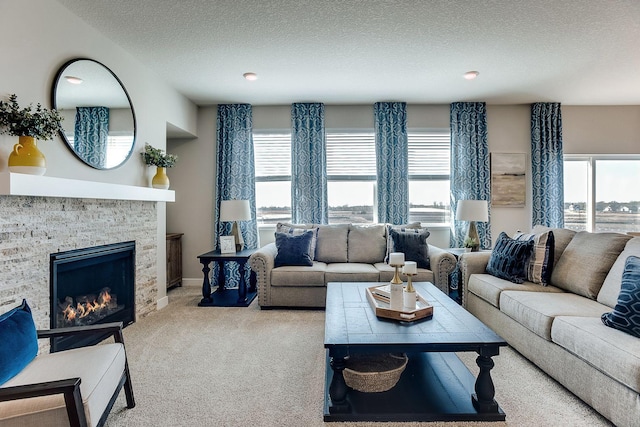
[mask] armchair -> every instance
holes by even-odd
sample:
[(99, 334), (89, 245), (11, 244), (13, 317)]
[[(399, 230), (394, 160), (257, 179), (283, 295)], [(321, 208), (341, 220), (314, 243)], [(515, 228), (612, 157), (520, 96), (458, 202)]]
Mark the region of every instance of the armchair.
[(73, 427), (98, 426), (103, 425), (120, 391), (124, 386), (128, 408), (133, 408), (135, 404), (122, 333), (122, 322), (37, 331), (38, 339), (75, 335), (99, 334), (108, 337), (113, 337), (115, 342), (38, 355), (16, 375), (0, 386), (0, 426), (29, 425), (69, 425)]

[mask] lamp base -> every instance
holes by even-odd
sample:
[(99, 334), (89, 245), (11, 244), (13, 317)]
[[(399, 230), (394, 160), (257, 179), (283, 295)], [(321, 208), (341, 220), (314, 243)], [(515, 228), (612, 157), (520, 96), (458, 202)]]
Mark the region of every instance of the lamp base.
[(244, 246), (244, 242), (241, 231), (240, 230), (237, 221), (234, 221), (232, 227), (231, 235), (233, 235), (235, 239), (236, 252), (239, 252), (243, 250)]
[(471, 252), (475, 252), (479, 251), (480, 243), (479, 244), (480, 241), (477, 229), (476, 222), (474, 221), (470, 221), (469, 223), (468, 236), (469, 238), (474, 239), (477, 244), (471, 247)]

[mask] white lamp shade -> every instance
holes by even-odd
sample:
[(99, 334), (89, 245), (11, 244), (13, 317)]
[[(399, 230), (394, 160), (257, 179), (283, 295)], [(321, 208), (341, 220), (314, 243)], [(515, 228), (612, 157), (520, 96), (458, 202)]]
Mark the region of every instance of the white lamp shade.
[(220, 207), (220, 221), (227, 222), (240, 221), (244, 221), (251, 220), (251, 214), (249, 202), (248, 200), (222, 200)]
[(459, 200), (457, 206), (455, 219), (463, 221), (473, 221), (488, 222), (488, 204), (486, 200)]

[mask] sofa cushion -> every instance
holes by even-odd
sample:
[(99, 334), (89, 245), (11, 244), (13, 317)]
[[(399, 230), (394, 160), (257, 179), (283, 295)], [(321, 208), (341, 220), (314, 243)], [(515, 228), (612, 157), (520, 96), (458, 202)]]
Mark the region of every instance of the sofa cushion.
[(0, 316), (0, 385), (11, 379), (20, 372), (36, 357), (38, 350), (37, 334), (30, 308), (24, 298), (22, 303), (18, 306)]
[(565, 292), (557, 287), (549, 286), (543, 287), (531, 282), (526, 281), (521, 284), (517, 284), (507, 280), (501, 279), (489, 274), (473, 274), (469, 277), (468, 286), (468, 291), (496, 307), (500, 309), (500, 295), (502, 291), (509, 290), (513, 290), (539, 292), (560, 293)]
[(605, 278), (603, 285), (598, 294), (597, 301), (612, 308), (617, 304), (621, 288), (622, 279), (622, 275), (625, 268), (625, 263), (628, 257), (633, 255), (634, 256), (640, 257), (640, 237), (635, 237), (627, 242), (624, 249), (617, 259)]
[(373, 265), (366, 263), (353, 263), (332, 263), (327, 265), (325, 276), (325, 282), (377, 282), (379, 281), (379, 272)]
[(491, 253), (486, 269), (489, 274), (517, 283), (522, 283), (526, 278), (525, 265), (531, 254), (533, 247), (533, 241), (519, 241), (509, 238), (506, 233), (501, 232)]
[(523, 326), (543, 338), (550, 341), (552, 324), (555, 317), (560, 316), (590, 316), (598, 318), (609, 308), (587, 298), (571, 293), (528, 292), (518, 291), (503, 291), (500, 296), (500, 310)]
[(558, 262), (554, 267), (551, 278), (551, 284), (569, 291), (595, 300), (607, 274), (631, 237), (620, 233), (591, 233), (582, 230), (576, 234), (567, 246)]
[(275, 232), (275, 241), (277, 249), (277, 254), (274, 261), (274, 266), (278, 267), (286, 265), (297, 266), (309, 266), (313, 265), (313, 258), (311, 254), (311, 243), (315, 232), (308, 230), (299, 235), (294, 235), (286, 233)]
[(522, 233), (518, 233), (514, 236), (515, 240), (520, 240), (522, 241), (531, 240), (535, 243), (531, 254), (525, 265), (526, 277), (528, 281), (547, 287), (550, 278), (553, 265), (555, 241), (552, 229), (538, 234), (532, 233), (526, 234)]
[(613, 311), (602, 315), (602, 321), (605, 325), (622, 331), (630, 334), (636, 337), (640, 338), (640, 258), (631, 255), (626, 261), (622, 279), (621, 289), (617, 304), (615, 306)]
[(601, 371), (632, 389), (637, 393), (640, 393), (640, 340), (621, 331), (613, 330), (604, 326), (599, 318), (573, 316), (569, 317), (558, 316), (553, 323), (551, 333), (552, 341), (572, 353)]
[(312, 266), (308, 267), (304, 266), (284, 266), (272, 269), (271, 272), (271, 286), (277, 287), (298, 286), (307, 287), (305, 286), (318, 287), (325, 286), (325, 273), (327, 266), (325, 263), (314, 261)]
[[(394, 276), (395, 268), (390, 266), (386, 263), (375, 263), (374, 266), (380, 273), (379, 282), (390, 282)], [(418, 268), (417, 273), (413, 278), (413, 282), (429, 282), (434, 283), (434, 275), (432, 271), (428, 269)]]
[(559, 259), (566, 248), (577, 232), (576, 231), (564, 228), (552, 228), (540, 225), (535, 225), (532, 230), (532, 233), (537, 234), (542, 233), (546, 231), (553, 231), (554, 237), (554, 251), (553, 266), (557, 265)]
[(390, 253), (395, 252), (392, 238), (389, 231), (393, 229), (397, 231), (405, 231), (410, 229), (413, 230), (420, 230), (422, 227), (420, 222), (416, 222), (412, 223), (399, 225), (386, 224), (386, 229), (387, 247), (386, 254), (384, 260), (385, 263), (388, 263), (388, 258)]
[(372, 264), (383, 261), (386, 254), (386, 247), (387, 245), (385, 224), (367, 225), (363, 225), (351, 224), (349, 229), (348, 240), (348, 262), (363, 263), (368, 263)]
[(405, 256), (405, 261), (415, 261), (418, 267), (428, 269), (430, 268), (427, 239), (431, 233), (425, 229), (409, 229), (402, 231), (391, 228), (389, 231), (393, 242), (393, 252), (402, 252)]
[(344, 263), (348, 262), (348, 236), (350, 224), (337, 224), (333, 225), (319, 225), (316, 250), (316, 260), (321, 262), (330, 263)]
[(317, 244), (317, 239), (318, 227), (314, 227), (313, 225), (301, 224), (277, 223), (276, 228), (276, 232), (285, 233), (292, 235), (298, 235), (302, 234), (307, 231), (313, 231), (313, 237), (311, 243), (311, 247), (310, 252), (313, 261), (315, 258), (315, 252)]

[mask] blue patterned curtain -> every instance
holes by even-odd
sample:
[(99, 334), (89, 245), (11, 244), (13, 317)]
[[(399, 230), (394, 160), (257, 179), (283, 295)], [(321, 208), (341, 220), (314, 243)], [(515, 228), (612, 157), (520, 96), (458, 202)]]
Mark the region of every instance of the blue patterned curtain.
[[(214, 241), (217, 246), (219, 236), (231, 234), (232, 223), (219, 221), (220, 213), (220, 205), (222, 200), (249, 200), (252, 217), (252, 221), (239, 221), (238, 225), (243, 237), (246, 249), (258, 248), (258, 241), (257, 222), (255, 216), (255, 164), (252, 131), (252, 107), (248, 104), (222, 104), (218, 106), (217, 119), (217, 175), (214, 223)], [(234, 263), (225, 263), (226, 287), (237, 287), (239, 283), (238, 265)], [(250, 270), (247, 262), (245, 277), (249, 277)], [(217, 265), (215, 262), (214, 277), (216, 277)]]
[(327, 187), (325, 141), (324, 110), (324, 103), (294, 103), (291, 107), (292, 128), (291, 147), (291, 185), (292, 207), (292, 223), (307, 223), (328, 224), (328, 216)]
[[(469, 225), (463, 221), (455, 221), (455, 214), (458, 200), (485, 200), (490, 201), (490, 186), (489, 153), (487, 139), (486, 104), (482, 102), (473, 103), (459, 102), (451, 104), (450, 109), (451, 143), (451, 166), (450, 175), (451, 197), (450, 203), (451, 207), (453, 229), (451, 236), (451, 247), (462, 247)], [(491, 248), (491, 238), (489, 225), (491, 216), (489, 202), (489, 223), (479, 222), (477, 225), (481, 248)]]
[(106, 164), (106, 156), (108, 139), (109, 123), (109, 107), (77, 107), (76, 112), (74, 138), (74, 149), (77, 154), (88, 163), (97, 168), (104, 168)]
[(408, 184), (408, 142), (406, 124), (406, 103), (396, 102), (379, 102), (374, 104), (375, 134), (377, 177), (378, 222), (385, 223), (402, 224), (408, 222), (409, 217)]
[(532, 169), (532, 224), (560, 228), (564, 227), (564, 202), (562, 124), (560, 103), (533, 103), (531, 107), (531, 147)]

